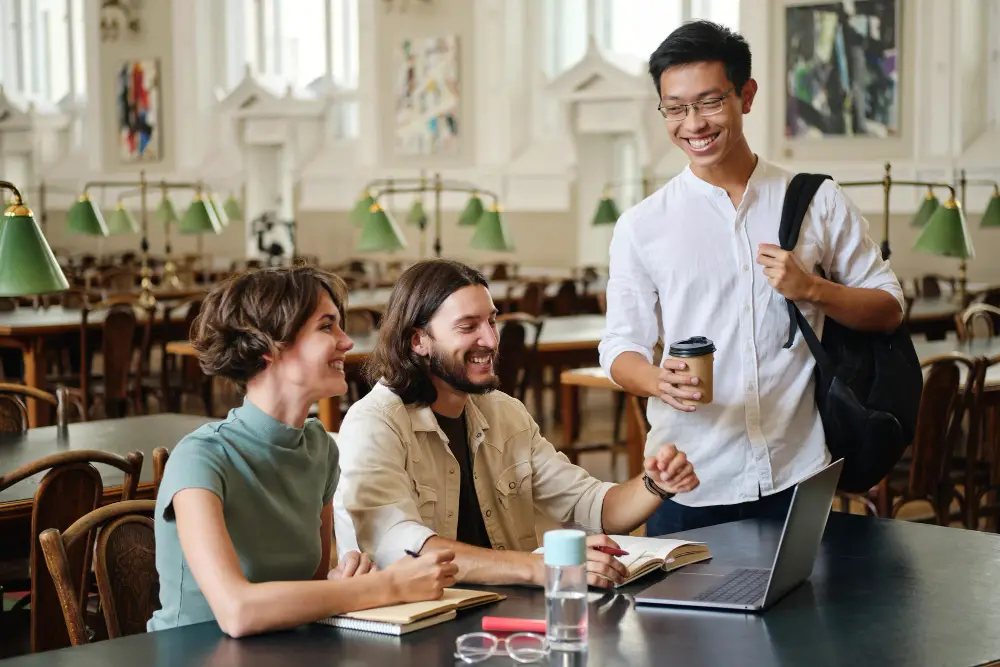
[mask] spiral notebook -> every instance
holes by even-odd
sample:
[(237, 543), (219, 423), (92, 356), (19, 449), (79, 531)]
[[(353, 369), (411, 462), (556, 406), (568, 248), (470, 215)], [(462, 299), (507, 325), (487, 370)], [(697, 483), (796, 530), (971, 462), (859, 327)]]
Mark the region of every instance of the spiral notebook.
[(502, 600), (507, 597), (497, 593), (476, 590), (445, 588), (442, 598), (436, 600), (393, 605), (352, 612), (320, 620), (319, 623), (335, 627), (392, 635), (402, 635), (454, 619), (459, 611)]

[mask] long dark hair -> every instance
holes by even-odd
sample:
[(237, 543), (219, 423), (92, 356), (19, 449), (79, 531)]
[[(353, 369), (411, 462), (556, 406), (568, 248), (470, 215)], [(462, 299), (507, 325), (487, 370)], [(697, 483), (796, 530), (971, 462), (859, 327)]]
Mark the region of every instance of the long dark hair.
[(448, 260), (430, 260), (417, 263), (403, 273), (392, 289), (374, 350), (364, 365), (365, 376), (371, 384), (381, 381), (398, 395), (406, 405), (431, 405), (437, 399), (437, 392), (431, 380), (425, 359), (412, 350), (412, 337), (417, 329), (426, 329), (430, 320), (448, 297), (463, 287), (479, 285), (489, 288), (487, 281), (480, 271), (459, 262)]

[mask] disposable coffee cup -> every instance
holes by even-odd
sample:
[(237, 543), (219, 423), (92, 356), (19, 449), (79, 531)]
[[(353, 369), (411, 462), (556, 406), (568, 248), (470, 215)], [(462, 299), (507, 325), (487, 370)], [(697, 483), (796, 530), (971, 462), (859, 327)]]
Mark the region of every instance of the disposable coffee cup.
[(713, 397), (713, 368), (715, 347), (713, 341), (703, 336), (697, 336), (673, 343), (669, 347), (668, 352), (669, 358), (682, 361), (687, 365), (685, 369), (672, 371), (679, 375), (694, 376), (700, 379), (697, 385), (688, 385), (684, 388), (702, 393), (700, 400), (678, 399), (682, 404), (691, 406), (711, 404)]

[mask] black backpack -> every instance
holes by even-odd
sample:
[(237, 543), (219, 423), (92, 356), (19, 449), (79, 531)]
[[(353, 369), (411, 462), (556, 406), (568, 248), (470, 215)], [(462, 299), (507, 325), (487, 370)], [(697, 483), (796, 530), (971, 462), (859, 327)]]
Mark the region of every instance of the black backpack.
[[(784, 348), (790, 347), (799, 328), (816, 361), (815, 374), (816, 400), (823, 424), (828, 448), (834, 460), (845, 459), (839, 486), (842, 491), (863, 493), (879, 483), (899, 460), (915, 436), (918, 411), (923, 387), (923, 377), (919, 361), (907, 329), (904, 324), (890, 334), (863, 332), (848, 329), (830, 318), (825, 319), (822, 344), (794, 302), (787, 301), (790, 323), (789, 336)], [(791, 250), (795, 247), (804, 216), (816, 192), (829, 175), (800, 173), (792, 178), (785, 195), (779, 230), (779, 242), (782, 249)]]

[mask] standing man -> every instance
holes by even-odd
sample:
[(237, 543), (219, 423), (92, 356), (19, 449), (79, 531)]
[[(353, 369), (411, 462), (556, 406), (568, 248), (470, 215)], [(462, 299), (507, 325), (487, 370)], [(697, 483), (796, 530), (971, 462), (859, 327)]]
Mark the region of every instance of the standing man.
[[(756, 156), (743, 135), (743, 116), (749, 113), (759, 86), (751, 77), (751, 52), (744, 38), (721, 25), (697, 20), (674, 30), (650, 57), (649, 71), (660, 98), (659, 109), (672, 142), (687, 154), (690, 165), (658, 191), (620, 216), (610, 248), (607, 324), (600, 350), (602, 368), (624, 389), (649, 399), (647, 453), (670, 441), (686, 452), (702, 482), (696, 489), (665, 501), (647, 523), (648, 535), (658, 535), (750, 517), (786, 515), (794, 485), (830, 461), (821, 420), (814, 398), (814, 359), (801, 335), (785, 350), (789, 320), (785, 300), (794, 300), (820, 337), (825, 316), (855, 330), (891, 332), (902, 322), (903, 296), (899, 283), (870, 237), (866, 220), (832, 180), (821, 186), (806, 215), (795, 251), (785, 252), (776, 245), (784, 195), (792, 174)], [(667, 345), (693, 336), (706, 336), (715, 342), (714, 402), (691, 407), (681, 399), (700, 399), (699, 378), (682, 375), (685, 363), (667, 358), (657, 367), (651, 351), (659, 336)]]

